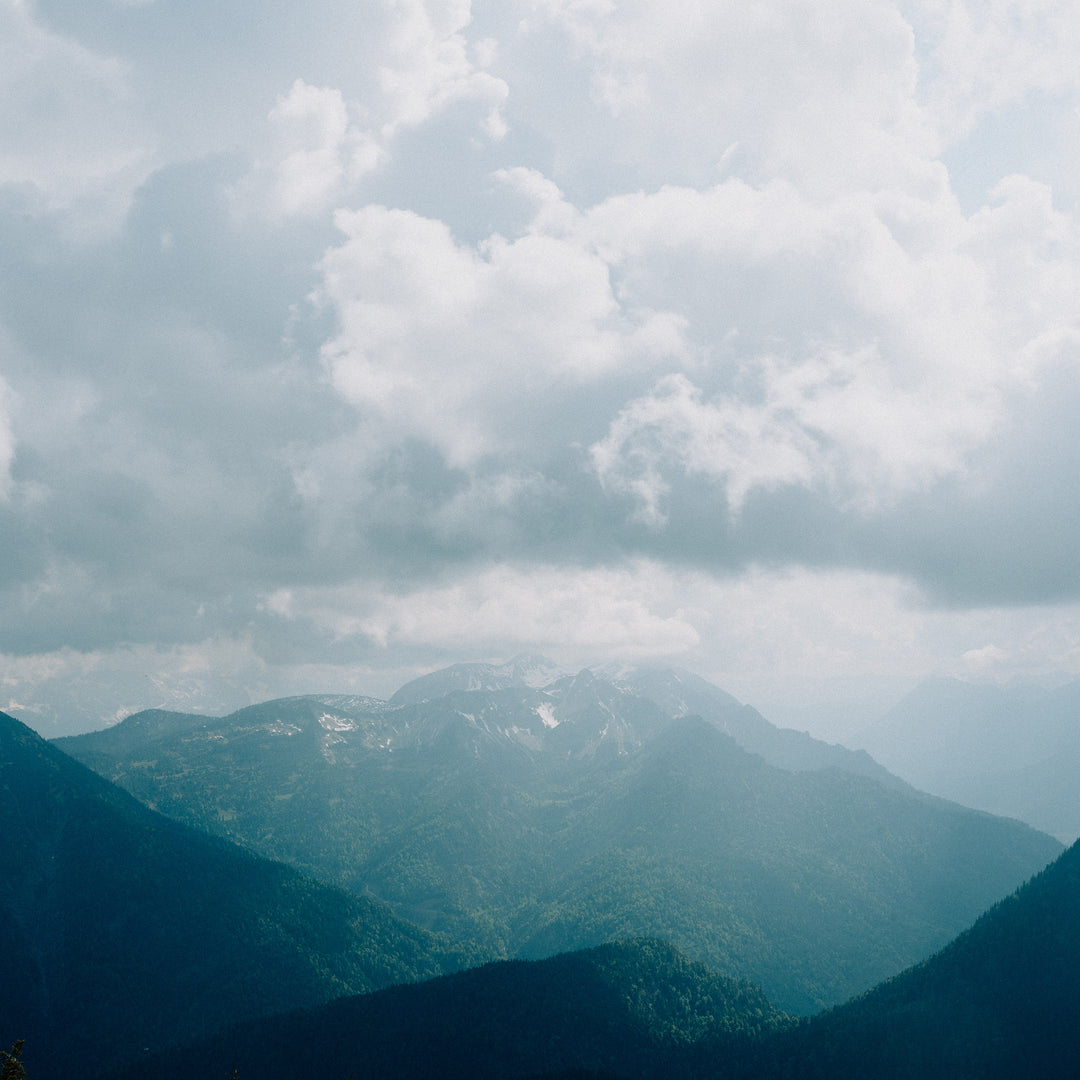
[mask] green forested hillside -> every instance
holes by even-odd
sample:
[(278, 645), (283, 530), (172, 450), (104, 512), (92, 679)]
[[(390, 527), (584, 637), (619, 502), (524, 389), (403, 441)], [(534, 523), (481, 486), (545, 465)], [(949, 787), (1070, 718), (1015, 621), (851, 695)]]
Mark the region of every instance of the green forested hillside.
[(1079, 843), (1026, 885), (994, 907), (939, 954), (867, 994), (813, 1020), (775, 1044), (752, 1074), (764, 1078), (902, 1080), (1011, 1080), (1018, 1077), (1065, 1078), (1080, 1075), (1080, 861)]
[(399, 987), (266, 1021), (246, 1023), (198, 1044), (148, 1059), (109, 1080), (176, 1080), (227, 1075), (233, 1063), (241, 1080), (312, 1080), (350, 1076), (357, 1080), (414, 1080), (431, 1077), (471, 1080), (549, 1075), (660, 1077), (686, 1075), (717, 1063), (725, 1076), (750, 1060), (758, 1039), (789, 1024), (754, 986), (715, 976), (660, 941), (626, 941), (538, 962), (506, 961), (413, 986)]
[(0, 1047), (26, 1038), (25, 1063), (34, 1080), (91, 1075), (96, 1066), (210, 1031), (229, 1022), (453, 970), (470, 955), (452, 951), (426, 933), (396, 920), (385, 906), (327, 886), (162, 817), (57, 750), (13, 718), (0, 713), (0, 1038)]
[(993, 908), (937, 955), (844, 1005), (799, 1023), (777, 1014), (754, 987), (715, 977), (658, 941), (630, 941), (538, 962), (507, 962), (267, 1021), (248, 1023), (191, 1047), (150, 1059), (114, 1080), (223, 1075), (223, 1063), (237, 1063), (240, 1078), (331, 1077), (558, 1077), (685, 1078), (689, 1080), (1014, 1080), (1019, 1077), (1062, 1078), (1080, 1076), (1080, 846), (1073, 847), (1039, 876)]
[[(785, 1010), (807, 1013), (840, 1002), (932, 952), (1062, 850), (1057, 842), (1027, 828), (834, 768), (792, 772), (770, 766), (705, 720), (673, 719), (651, 699), (587, 672), (548, 686), (461, 690), (396, 705), (364, 699), (319, 696), (266, 703), (183, 730), (133, 717), (109, 732), (63, 740), (60, 744), (152, 806), (353, 890), (388, 901), (398, 914), (498, 953), (536, 958), (625, 936), (660, 935), (723, 973), (755, 980)], [(122, 754), (114, 749), (122, 727), (139, 722), (139, 738)]]

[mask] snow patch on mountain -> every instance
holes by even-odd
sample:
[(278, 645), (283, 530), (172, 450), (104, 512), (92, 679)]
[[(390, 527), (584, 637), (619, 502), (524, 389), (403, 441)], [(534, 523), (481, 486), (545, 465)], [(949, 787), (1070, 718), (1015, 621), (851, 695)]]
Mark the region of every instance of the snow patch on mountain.
[(265, 730), (272, 735), (282, 735), (291, 736), (302, 733), (302, 729), (294, 724), (281, 722), (275, 722), (265, 726)]
[(347, 731), (354, 731), (358, 729), (358, 725), (352, 720), (329, 713), (324, 713), (318, 718), (320, 724), (324, 730), (336, 732)]
[(533, 710), (542, 722), (545, 728), (549, 729), (553, 729), (559, 726), (560, 720), (555, 716), (553, 706), (549, 703), (542, 703), (534, 708)]

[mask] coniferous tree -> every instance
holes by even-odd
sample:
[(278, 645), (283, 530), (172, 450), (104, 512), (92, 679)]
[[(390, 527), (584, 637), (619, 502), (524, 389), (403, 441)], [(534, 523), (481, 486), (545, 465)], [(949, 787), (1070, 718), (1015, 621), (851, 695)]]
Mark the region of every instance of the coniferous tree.
[(26, 1073), (25, 1068), (21, 1060), (21, 1055), (24, 1043), (24, 1039), (19, 1039), (14, 1042), (11, 1051), (0, 1051), (0, 1059), (2, 1059), (2, 1068), (0, 1068), (0, 1080), (25, 1080)]

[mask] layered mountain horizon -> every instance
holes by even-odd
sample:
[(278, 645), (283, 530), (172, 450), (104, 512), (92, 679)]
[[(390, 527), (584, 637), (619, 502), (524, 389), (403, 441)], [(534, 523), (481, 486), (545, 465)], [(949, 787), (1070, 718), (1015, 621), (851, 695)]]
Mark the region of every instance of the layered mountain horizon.
[[(1025, 825), (921, 793), (863, 753), (781, 729), (707, 680), (663, 665), (613, 665), (566, 674), (540, 657), (456, 666), (408, 682), (388, 699), (323, 693), (269, 701), (219, 717), (149, 709), (95, 733), (46, 742), (12, 717), (0, 716), (0, 825), (7, 876), (0, 887), (0, 1042), (24, 1038), (30, 1078), (207, 1074), (243, 1060), (246, 1076), (429, 1076), (436, 1060), (446, 1076), (730, 1077), (911, 1075), (907, 1043), (956, 1036), (949, 1060), (971, 1053), (991, 1021), (1007, 1027), (1012, 1062), (1030, 1051), (1008, 987), (994, 984), (998, 964), (1020, 985), (1024, 934), (1065, 935), (1074, 875), (1058, 841)], [(1053, 1018), (1066, 976), (1057, 967), (1028, 991)], [(1059, 895), (1057, 908), (1001, 898)], [(1064, 1053), (1041, 1027), (1048, 1061)], [(971, 971), (989, 988), (970, 997)]]
[(930, 953), (1060, 852), (1061, 844), (1025, 826), (924, 796), (863, 754), (779, 729), (717, 687), (678, 669), (629, 665), (563, 674), (543, 658), (521, 657), (502, 665), (457, 665), (408, 683), (388, 700), (345, 695), (311, 695), (266, 702), (219, 718), (154, 711), (135, 715), (104, 731), (57, 740), (57, 745), (158, 810), (355, 893), (385, 902), (400, 917), (497, 955), (537, 958), (626, 936), (661, 936), (720, 973), (757, 981), (781, 1009), (804, 1014), (836, 1004)]

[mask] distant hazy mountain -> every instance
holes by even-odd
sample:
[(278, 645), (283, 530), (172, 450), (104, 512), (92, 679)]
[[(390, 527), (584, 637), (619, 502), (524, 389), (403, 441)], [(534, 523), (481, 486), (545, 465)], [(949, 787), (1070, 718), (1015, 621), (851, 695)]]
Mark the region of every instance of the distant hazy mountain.
[(919, 788), (1001, 815), (1017, 817), (1068, 842), (1080, 834), (1080, 681), (1049, 690), (1035, 686), (976, 684), (941, 678), (926, 681), (898, 704), (882, 720), (862, 733), (860, 742), (887, 767)]
[[(251, 1017), (439, 973), (460, 966), (461, 959), (425, 933), (394, 918), (385, 906), (329, 887), (160, 816), (46, 742), (16, 720), (0, 712), (0, 1039), (4, 1050), (17, 1038), (26, 1038), (25, 1062), (32, 1080), (92, 1075), (95, 1068)], [(183, 718), (157, 713), (153, 720), (182, 737)]]
[[(228, 677), (205, 671), (152, 678), (140, 670), (123, 670), (107, 667), (102, 669), (82, 671), (75, 678), (68, 673), (22, 685), (16, 680), (0, 689), (0, 709), (18, 717), (47, 738), (100, 728), (153, 703), (168, 703), (171, 709), (212, 714), (226, 713), (251, 702), (252, 696), (247, 687)], [(275, 696), (274, 689), (269, 689), (255, 698)]]
[(989, 911), (938, 955), (860, 998), (819, 1017), (774, 1045), (767, 1066), (748, 1073), (758, 1078), (895, 1078), (1009, 1080), (1019, 1077), (1076, 1077), (1080, 1070), (1080, 846), (1074, 845), (1043, 873)]
[(760, 755), (771, 764), (793, 771), (807, 771), (835, 767), (854, 774), (868, 776), (888, 786), (906, 786), (863, 750), (854, 751), (813, 738), (807, 733), (776, 727), (750, 706), (742, 704), (729, 694), (698, 676), (680, 669), (656, 666), (613, 666), (598, 672), (616, 684), (653, 701), (671, 717), (698, 715), (716, 725), (745, 749)]
[(280, 1080), (308, 1077), (401, 1080), (437, 1077), (443, 1080), (553, 1076), (671, 1077), (707, 1058), (712, 1076), (729, 1073), (759, 1037), (786, 1024), (756, 987), (716, 976), (658, 941), (628, 941), (535, 962), (502, 962), (425, 983), (342, 1000), (314, 1010), (242, 1025), (224, 1035), (153, 1057), (109, 1080), (172, 1080), (225, 1075), (234, 1063), (239, 1077)]
[[(774, 767), (721, 731), (725, 716), (747, 736), (766, 722), (714, 689), (688, 683), (682, 673), (580, 673), (537, 688), (511, 674), (471, 671), (483, 686), (429, 697), (442, 686), (460, 686), (460, 667), (397, 703), (329, 696), (295, 698), (247, 708), (222, 719), (135, 716), (107, 731), (57, 743), (152, 806), (363, 894), (388, 901), (399, 915), (508, 955), (540, 957), (625, 936), (662, 935), (723, 973), (754, 979), (784, 1009), (807, 1012), (844, 999), (933, 951), (1062, 850), (1058, 843), (1015, 822), (1002, 821), (834, 766), (794, 772)], [(673, 686), (682, 687), (681, 704), (707, 705), (713, 719), (673, 718)], [(865, 755), (834, 756), (864, 769)], [(828, 759), (835, 748), (807, 747)]]

